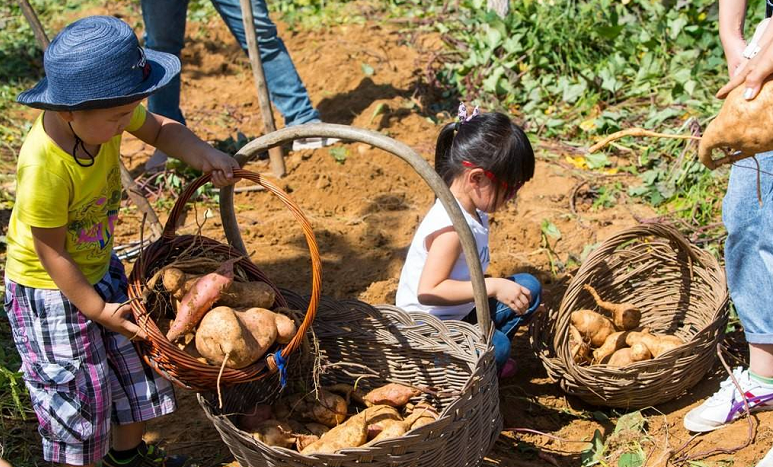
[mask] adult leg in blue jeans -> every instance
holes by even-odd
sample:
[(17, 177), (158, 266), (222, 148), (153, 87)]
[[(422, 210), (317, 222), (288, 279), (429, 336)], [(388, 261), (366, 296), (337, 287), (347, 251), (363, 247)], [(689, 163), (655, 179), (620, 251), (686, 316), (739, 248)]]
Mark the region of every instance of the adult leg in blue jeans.
[[(521, 273), (510, 276), (509, 279), (528, 289), (530, 293), (530, 300), (529, 307), (525, 313), (520, 315), (504, 304), (493, 298), (489, 299), (489, 308), (495, 329), (492, 344), (494, 348), (495, 361), (500, 374), (504, 374), (510, 357), (512, 340), (519, 326), (528, 323), (542, 302), (541, 298), (542, 286), (538, 279), (531, 274)], [(472, 323), (478, 323), (475, 309), (463, 320)]]
[[(307, 92), (283, 42), (277, 35), (276, 27), (269, 17), (265, 0), (252, 0), (254, 21), (267, 87), (272, 101), (283, 115), (287, 126), (319, 121), (319, 112), (312, 106)], [(179, 57), (184, 45), (188, 0), (141, 0), (143, 18), (145, 25), (144, 43), (148, 48), (174, 54)], [(159, 114), (185, 124), (185, 120), (180, 108), (180, 77), (176, 76), (166, 87), (148, 97), (148, 107), (151, 112)], [(239, 0), (212, 0), (213, 4), (243, 49), (248, 50)], [(308, 141), (297, 141), (293, 148), (301, 149), (331, 145), (335, 140), (315, 138)], [(150, 170), (162, 167), (167, 158), (161, 151), (157, 151), (146, 164), (146, 169)]]
[[(271, 100), (277, 107), (284, 117), (286, 127), (319, 120), (319, 112), (313, 108), (306, 89), (283, 42), (277, 35), (277, 28), (270, 18), (265, 0), (251, 0), (255, 29), (265, 76)], [(247, 44), (239, 0), (212, 0), (213, 4), (243, 49), (247, 52)]]

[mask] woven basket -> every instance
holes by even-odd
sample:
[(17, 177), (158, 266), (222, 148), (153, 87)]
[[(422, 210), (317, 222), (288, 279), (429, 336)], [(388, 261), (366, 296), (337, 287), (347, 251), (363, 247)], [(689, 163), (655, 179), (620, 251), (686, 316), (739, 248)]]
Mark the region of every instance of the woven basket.
[[(728, 317), (728, 295), (723, 270), (713, 256), (691, 244), (674, 228), (659, 224), (646, 224), (625, 230), (604, 241), (586, 260), (570, 283), (559, 308), (537, 318), (531, 328), (531, 343), (551, 378), (558, 381), (563, 390), (591, 404), (619, 408), (642, 408), (674, 399), (699, 382), (715, 362), (717, 344), (722, 341)], [(580, 309), (597, 309), (594, 300), (583, 288), (584, 284), (591, 284), (605, 301), (635, 303), (642, 312), (641, 326), (650, 328), (652, 332), (678, 335), (686, 344), (657, 358), (620, 368), (604, 365), (580, 366), (573, 361), (570, 351), (569, 332), (571, 312)]]
[[(263, 151), (298, 138), (325, 137), (365, 143), (397, 156), (414, 168), (435, 193), (447, 211), (458, 234), (470, 269), (479, 326), (456, 321), (441, 321), (426, 313), (407, 313), (391, 306), (373, 306), (357, 301), (322, 300), (313, 327), (323, 365), (334, 364), (322, 376), (321, 384), (354, 383), (362, 369), (352, 368), (351, 364), (365, 366), (378, 372), (380, 379), (359, 379), (358, 386), (367, 389), (383, 385), (388, 379), (418, 386), (429, 386), (447, 391), (435, 401), (441, 412), (437, 421), (411, 431), (402, 437), (382, 441), (372, 446), (348, 449), (329, 455), (306, 456), (294, 451), (265, 445), (235, 426), (231, 417), (235, 413), (251, 411), (256, 403), (269, 403), (285, 395), (276, 376), (226, 390), (222, 411), (214, 393), (198, 394), (201, 405), (242, 467), (275, 466), (384, 466), (447, 467), (479, 465), (498, 437), (502, 427), (496, 369), (490, 340), (492, 331), (483, 275), (474, 239), (459, 206), (447, 186), (428, 163), (408, 146), (376, 132), (341, 125), (309, 124), (290, 127), (263, 135), (241, 149), (235, 158), (242, 164)], [(229, 243), (241, 251), (246, 251), (236, 224), (232, 189), (221, 190), (221, 217)], [(291, 362), (292, 382), (304, 381), (307, 389), (311, 387), (312, 368), (308, 360), (318, 355), (305, 351), (306, 359), (294, 358)], [(309, 301), (287, 291), (282, 291), (291, 307), (302, 309)]]
[[(206, 175), (192, 182), (181, 194), (170, 213), (161, 238), (150, 245), (142, 252), (129, 277), (129, 296), (132, 300), (132, 310), (135, 321), (148, 335), (148, 340), (136, 342), (137, 350), (147, 363), (165, 378), (183, 388), (202, 391), (216, 389), (221, 367), (203, 363), (181, 350), (167, 339), (154, 320), (157, 294), (148, 293), (146, 281), (158, 270), (171, 262), (186, 249), (190, 248), (189, 253), (208, 251), (229, 258), (244, 256), (239, 250), (206, 237), (197, 235), (176, 236), (175, 227), (185, 206), (198, 189), (210, 180), (210, 176)], [(225, 368), (220, 379), (220, 386), (257, 380), (277, 371), (276, 352), (280, 352), (285, 361), (299, 346), (305, 333), (314, 319), (320, 294), (321, 266), (318, 250), (310, 224), (296, 204), (278, 187), (258, 174), (244, 170), (235, 170), (235, 175), (259, 184), (281, 199), (302, 226), (310, 252), (312, 269), (312, 291), (303, 321), (293, 339), (285, 347), (269, 349), (264, 358), (249, 366), (239, 369)], [(276, 294), (274, 307), (288, 306), (280, 290), (246, 257), (235, 263), (251, 281), (261, 281), (270, 285)]]
[[(234, 414), (250, 412), (256, 404), (271, 403), (288, 392), (281, 393), (278, 378), (274, 377), (228, 389), (223, 393), (224, 407), (220, 410), (216, 394), (198, 394), (200, 404), (241, 466), (299, 467), (304, 466), (410, 466), (445, 467), (478, 465), (495, 442), (503, 426), (498, 404), (498, 386), (492, 349), (487, 347), (479, 327), (458, 321), (442, 321), (425, 313), (407, 313), (391, 306), (374, 307), (360, 301), (338, 301), (322, 298), (313, 329), (319, 344), (321, 366), (337, 362), (360, 363), (388, 378), (419, 386), (430, 386), (448, 393), (435, 401), (442, 411), (437, 421), (411, 431), (401, 437), (382, 441), (370, 447), (353, 448), (330, 455), (305, 456), (293, 450), (269, 446), (257, 441), (233, 424)], [(367, 373), (355, 367), (342, 366), (324, 373), (320, 379), (323, 386), (339, 383), (354, 384), (358, 373)], [(292, 381), (305, 381), (307, 389), (313, 387), (308, 359), (293, 358)], [(308, 301), (291, 292), (284, 291), (290, 307), (302, 308)], [(357, 386), (367, 390), (387, 383), (385, 379), (361, 379)]]

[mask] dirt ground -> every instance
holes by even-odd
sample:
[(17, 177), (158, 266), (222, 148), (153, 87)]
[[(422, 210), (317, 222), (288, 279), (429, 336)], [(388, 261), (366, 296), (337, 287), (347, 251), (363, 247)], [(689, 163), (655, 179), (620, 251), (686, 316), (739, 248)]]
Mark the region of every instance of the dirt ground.
[[(311, 219), (323, 261), (323, 294), (338, 298), (356, 298), (371, 303), (393, 303), (398, 277), (414, 230), (433, 201), (433, 193), (410, 167), (393, 156), (359, 143), (336, 145), (347, 150), (343, 164), (336, 161), (329, 149), (286, 154), (287, 176), (279, 182)], [(431, 163), (438, 126), (428, 119), (419, 79), (428, 62), (428, 53), (440, 46), (435, 36), (409, 36), (403, 31), (373, 23), (343, 25), (314, 31), (293, 32), (282, 26), (282, 35), (323, 121), (378, 130), (412, 147)], [(492, 262), (488, 273), (495, 276), (528, 270), (544, 280), (548, 306), (558, 306), (561, 291), (553, 285), (565, 272), (551, 273), (551, 254), (565, 263), (571, 254), (579, 258), (583, 248), (655, 214), (648, 206), (624, 202), (608, 209), (592, 210), (587, 185), (577, 188), (583, 174), (565, 161), (566, 146), (541, 144), (535, 179), (523, 188), (516, 203), (491, 217)], [(208, 24), (190, 23), (184, 56), (182, 106), (190, 127), (205, 140), (223, 140), (239, 131), (251, 138), (263, 133), (252, 76), (247, 61), (218, 17)], [(519, 375), (501, 383), (501, 407), (507, 428), (531, 428), (570, 440), (590, 440), (597, 429), (604, 435), (615, 425), (593, 411), (599, 410), (567, 396), (549, 378), (530, 348), (526, 331), (518, 334), (513, 346), (520, 365)], [(276, 198), (266, 192), (238, 193), (235, 201), (243, 238), (257, 265), (281, 286), (302, 292), (310, 290), (308, 254), (299, 226)], [(190, 454), (209, 466), (234, 459), (198, 406), (192, 392), (178, 391), (180, 408), (175, 414), (151, 423), (147, 439), (160, 441), (171, 451)], [(703, 382), (678, 400), (643, 411), (648, 421), (645, 434), (636, 439), (646, 455), (648, 465), (664, 465), (669, 454), (691, 438), (681, 425), (684, 414), (716, 390), (725, 374), (719, 365)], [(489, 457), (489, 466), (581, 465), (580, 452), (590, 445), (555, 441), (543, 436), (504, 431)], [(758, 415), (760, 426), (754, 444), (732, 455), (713, 456), (703, 465), (753, 466), (773, 445), (770, 426), (773, 413)], [(748, 436), (746, 420), (698, 439), (691, 453), (741, 444)], [(151, 150), (129, 136), (122, 147), (125, 161), (138, 176)], [(131, 209), (121, 217), (116, 233), (117, 245), (138, 239), (139, 216)], [(547, 218), (563, 233), (560, 240), (549, 239), (553, 254), (544, 245), (541, 226)], [(205, 235), (223, 239), (221, 226), (214, 218), (205, 227)], [(135, 11), (102, 9), (98, 12), (119, 13), (139, 21)], [(249, 170), (269, 172), (267, 161), (250, 163)], [(576, 215), (571, 212), (570, 199), (576, 194)], [(623, 185), (637, 181), (624, 175), (619, 177)], [(366, 76), (362, 64), (368, 64), (375, 72)], [(604, 409), (603, 413), (614, 419), (617, 412)]]

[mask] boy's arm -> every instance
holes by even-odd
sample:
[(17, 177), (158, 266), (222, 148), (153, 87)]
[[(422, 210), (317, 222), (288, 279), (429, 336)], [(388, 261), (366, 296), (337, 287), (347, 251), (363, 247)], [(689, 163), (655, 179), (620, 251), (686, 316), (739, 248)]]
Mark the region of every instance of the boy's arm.
[[(447, 306), (468, 303), (474, 300), (474, 293), (471, 281), (462, 281), (449, 279), (455, 263), (462, 253), (461, 243), (458, 236), (451, 226), (435, 233), (428, 241), (428, 255), (420, 279), (417, 293), (419, 302), (424, 305), (433, 306)], [(485, 278), (487, 297), (494, 297), (514, 310), (525, 311), (529, 304), (529, 290), (514, 282), (503, 278)]]
[(134, 323), (123, 317), (132, 310), (129, 305), (122, 306), (116, 303), (106, 303), (93, 288), (65, 249), (66, 226), (56, 228), (43, 228), (31, 227), (35, 250), (43, 266), (62, 293), (88, 318), (111, 330), (122, 334), (130, 338), (135, 336), (146, 340), (146, 333)]
[(171, 119), (148, 112), (145, 121), (139, 129), (131, 133), (142, 141), (159, 149), (170, 156), (174, 157), (203, 172), (212, 174), (212, 181), (217, 186), (223, 186), (235, 183), (233, 170), (240, 168), (235, 159), (211, 146), (199, 138), (185, 126)]

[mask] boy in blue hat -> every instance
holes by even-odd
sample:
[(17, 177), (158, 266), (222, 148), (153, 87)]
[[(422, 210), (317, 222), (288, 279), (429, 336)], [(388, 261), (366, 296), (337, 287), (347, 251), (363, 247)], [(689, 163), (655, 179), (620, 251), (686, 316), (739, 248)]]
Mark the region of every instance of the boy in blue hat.
[(142, 441), (146, 421), (176, 410), (172, 385), (143, 363), (130, 340), (145, 337), (144, 332), (128, 319), (127, 282), (123, 266), (112, 252), (114, 228), (122, 195), (118, 150), (124, 131), (211, 175), (216, 186), (234, 183), (233, 170), (239, 166), (234, 159), (203, 142), (182, 124), (146, 111), (139, 101), (166, 85), (180, 70), (179, 60), (171, 54), (142, 49), (130, 26), (115, 17), (93, 16), (69, 24), (53, 41), (44, 54), (45, 79), (17, 97), (19, 103), (44, 110), (34, 123), (20, 151), (17, 169), (17, 197), (8, 227), (5, 308), (21, 358), (24, 376), (40, 426), (45, 461), (69, 465), (94, 465), (101, 460), (103, 466), (182, 466), (185, 459), (166, 456), (161, 450)]

